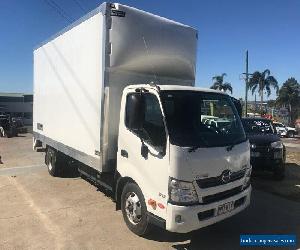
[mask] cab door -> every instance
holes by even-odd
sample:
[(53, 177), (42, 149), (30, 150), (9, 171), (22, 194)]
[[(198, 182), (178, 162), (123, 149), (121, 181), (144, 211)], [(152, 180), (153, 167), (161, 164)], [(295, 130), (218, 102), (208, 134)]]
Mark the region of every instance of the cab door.
[(136, 92), (124, 91), (122, 102), (123, 111), (121, 111), (118, 147), (118, 170), (122, 177), (127, 176), (131, 178), (138, 184), (142, 191), (144, 196), (148, 211), (162, 218), (166, 218), (166, 210), (168, 195), (168, 183), (169, 173), (168, 169), (169, 163), (169, 159), (167, 147), (167, 136), (165, 122), (160, 101), (156, 90), (150, 90), (140, 93), (143, 97), (144, 105), (144, 111), (141, 125), (139, 129), (133, 130), (128, 123), (127, 117), (130, 112), (130, 103), (131, 95), (136, 95)]

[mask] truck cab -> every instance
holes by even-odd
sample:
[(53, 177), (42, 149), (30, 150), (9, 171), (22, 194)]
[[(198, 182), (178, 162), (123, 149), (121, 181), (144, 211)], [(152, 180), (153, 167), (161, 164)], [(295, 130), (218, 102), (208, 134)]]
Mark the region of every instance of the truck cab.
[[(127, 180), (131, 188), (123, 188), (119, 198), (125, 221), (130, 229), (138, 234), (145, 231), (146, 221), (150, 221), (172, 232), (185, 233), (209, 225), (238, 213), (249, 205), (251, 192), (250, 179), (251, 173), (249, 143), (244, 132), (238, 113), (231, 99), (227, 94), (217, 91), (185, 86), (159, 85), (135, 85), (124, 88), (121, 105), (118, 145), (117, 168), (121, 180)], [(212, 116), (228, 121), (229, 125), (221, 129), (202, 122), (204, 117)], [(132, 187), (133, 182), (137, 189)]]

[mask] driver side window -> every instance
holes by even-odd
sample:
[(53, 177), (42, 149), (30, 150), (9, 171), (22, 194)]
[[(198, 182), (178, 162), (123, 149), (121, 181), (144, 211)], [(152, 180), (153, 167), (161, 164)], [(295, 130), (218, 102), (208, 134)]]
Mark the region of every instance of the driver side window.
[(145, 115), (143, 124), (142, 129), (140, 132), (140, 136), (148, 143), (158, 150), (159, 151), (165, 150), (164, 149), (166, 145), (166, 137), (165, 128), (162, 115), (160, 106), (157, 97), (154, 95), (149, 93), (145, 93), (144, 95), (145, 107)]
[[(166, 136), (164, 123), (162, 114), (159, 102), (156, 96), (152, 94), (148, 93), (143, 93), (144, 111), (144, 116), (142, 117), (141, 128), (134, 130), (130, 129), (132, 132), (137, 134), (144, 141), (149, 144), (153, 147), (160, 152), (164, 152), (166, 145)], [(127, 117), (130, 116), (126, 114), (125, 123), (127, 128), (130, 128)], [(125, 112), (130, 112), (130, 104), (131, 103), (127, 103), (127, 111)], [(128, 97), (126, 101), (128, 102)]]

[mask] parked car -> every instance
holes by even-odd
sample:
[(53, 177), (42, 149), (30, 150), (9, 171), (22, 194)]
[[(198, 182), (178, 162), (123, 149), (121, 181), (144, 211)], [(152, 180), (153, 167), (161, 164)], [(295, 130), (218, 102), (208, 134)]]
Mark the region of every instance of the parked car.
[(21, 117), (14, 117), (10, 120), (12, 120), (12, 125), (13, 123), (16, 128), (18, 133), (27, 133), (27, 129), (24, 125), (23, 121)]
[(201, 122), (206, 125), (209, 126), (211, 126), (220, 130), (225, 129), (229, 126), (231, 125), (231, 121), (227, 119), (223, 118), (221, 118), (214, 116), (202, 115), (201, 118)]
[(17, 130), (15, 125), (11, 123), (9, 117), (6, 115), (0, 115), (0, 137), (5, 137), (5, 136), (9, 138), (10, 137), (17, 136), (18, 134)]
[(288, 137), (294, 137), (297, 133), (295, 128), (290, 127), (286, 126), (282, 123), (277, 122), (273, 122), (274, 127), (276, 128), (276, 132), (281, 136)]
[(271, 120), (264, 118), (242, 118), (242, 122), (246, 133), (249, 139), (250, 144), (250, 148), (251, 164), (254, 171), (259, 169), (264, 170), (272, 171), (276, 179), (283, 179), (284, 177), (285, 167), (286, 151), (285, 147), (277, 133)]
[(300, 134), (300, 119), (297, 119), (295, 122), (296, 133), (299, 134)]

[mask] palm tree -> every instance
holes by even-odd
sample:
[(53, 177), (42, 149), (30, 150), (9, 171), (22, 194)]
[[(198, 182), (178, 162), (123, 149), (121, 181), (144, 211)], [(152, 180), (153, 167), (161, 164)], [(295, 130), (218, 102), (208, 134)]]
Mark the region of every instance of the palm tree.
[(222, 75), (218, 75), (213, 77), (212, 80), (214, 81), (212, 86), (209, 88), (222, 91), (226, 92), (227, 90), (231, 92), (231, 95), (233, 90), (231, 84), (227, 82), (224, 82), (224, 77), (228, 74), (224, 73)]
[(279, 91), (279, 93), (278, 97), (276, 101), (279, 105), (286, 105), (289, 107), (290, 121), (291, 122), (292, 122), (297, 118), (296, 115), (296, 111), (300, 104), (300, 85), (296, 79), (292, 77), (285, 81)]
[(270, 75), (270, 71), (271, 70), (267, 69), (262, 72), (256, 71), (254, 72), (249, 80), (248, 86), (252, 91), (252, 96), (257, 89), (261, 98), (261, 112), (263, 112), (263, 101), (264, 89), (269, 97), (271, 93), (271, 87), (275, 89), (277, 94), (279, 89), (277, 80), (276, 80), (274, 76)]

